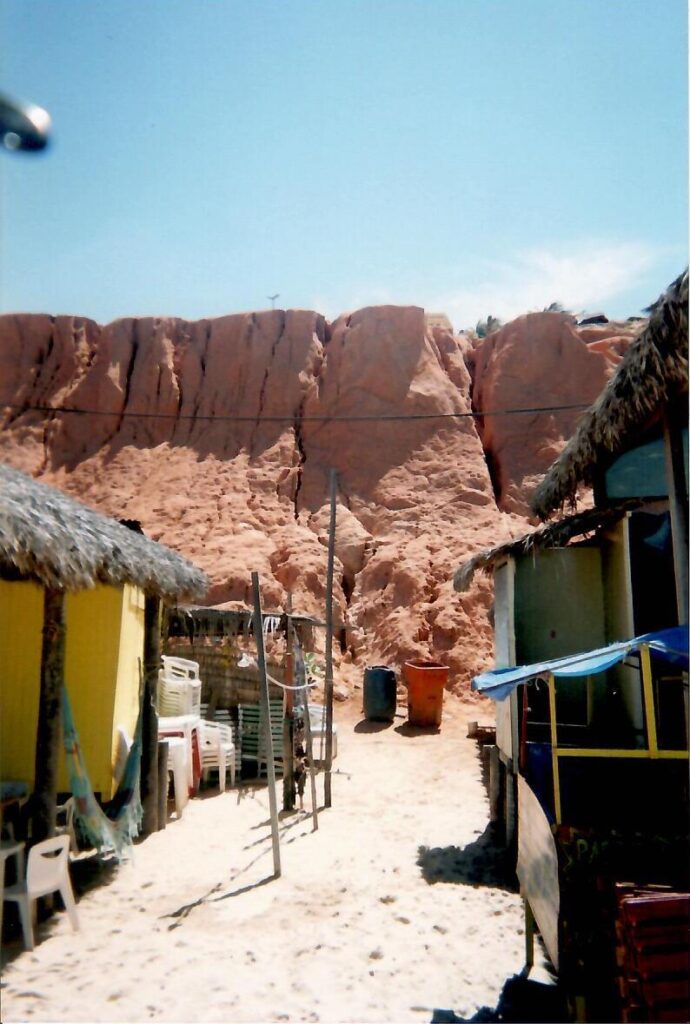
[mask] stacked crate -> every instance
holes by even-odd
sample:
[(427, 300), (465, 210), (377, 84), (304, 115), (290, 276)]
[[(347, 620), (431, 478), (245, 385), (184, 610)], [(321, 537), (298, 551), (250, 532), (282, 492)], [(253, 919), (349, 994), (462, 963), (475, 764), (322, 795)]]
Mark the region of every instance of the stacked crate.
[(660, 887), (641, 888), (626, 883), (616, 885), (617, 917), (616, 921), (617, 955), (619, 970), (619, 987), (622, 1006), (622, 1020), (631, 1024), (638, 1022), (687, 1022), (690, 1018), (690, 894), (676, 892)]

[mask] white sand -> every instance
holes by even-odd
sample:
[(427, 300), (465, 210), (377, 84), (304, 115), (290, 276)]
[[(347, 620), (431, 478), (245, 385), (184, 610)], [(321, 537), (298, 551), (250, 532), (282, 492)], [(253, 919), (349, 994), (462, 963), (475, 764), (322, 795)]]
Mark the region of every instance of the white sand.
[[(522, 905), (516, 891), (471, 881), (472, 871), (490, 867), (492, 851), (487, 842), (488, 807), (476, 743), (466, 738), (466, 720), (477, 712), (447, 696), (441, 734), (410, 736), (397, 731), (404, 719), (379, 732), (354, 731), (361, 718), (356, 702), (335, 706), (340, 745), (333, 778), (333, 808), (320, 814), (318, 831), (313, 833), (310, 813), (288, 815), (281, 820), (282, 878), (271, 881), (272, 861), (267, 789), (211, 790), (188, 804), (183, 817), (135, 848), (135, 863), (116, 870), (110, 882), (93, 888), (78, 902), (82, 931), (74, 934), (63, 912), (39, 928), (35, 952), (22, 952), (20, 940), (4, 949), (2, 1021), (297, 1021), (364, 1022), (430, 1021), (434, 1008), (452, 1009), (459, 1017), (471, 1017), (480, 1006), (496, 1007), (505, 979), (522, 969), (524, 952)], [(420, 847), (437, 848), (424, 862), (458, 881), (427, 882), (418, 861)], [(472, 869), (472, 848), (457, 856), (447, 849), (475, 844), (478, 861)], [(318, 780), (319, 803), (323, 801), (323, 777)], [(307, 785), (304, 808), (311, 809)]]

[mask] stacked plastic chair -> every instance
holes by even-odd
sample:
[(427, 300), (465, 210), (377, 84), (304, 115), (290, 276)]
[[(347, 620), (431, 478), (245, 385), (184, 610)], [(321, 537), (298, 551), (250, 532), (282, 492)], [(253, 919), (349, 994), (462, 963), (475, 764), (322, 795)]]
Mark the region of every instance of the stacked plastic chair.
[(159, 672), (158, 689), (158, 713), (162, 716), (174, 716), (190, 714), (201, 716), (201, 683), (198, 663), (186, 659), (164, 656), (162, 660), (163, 666)]

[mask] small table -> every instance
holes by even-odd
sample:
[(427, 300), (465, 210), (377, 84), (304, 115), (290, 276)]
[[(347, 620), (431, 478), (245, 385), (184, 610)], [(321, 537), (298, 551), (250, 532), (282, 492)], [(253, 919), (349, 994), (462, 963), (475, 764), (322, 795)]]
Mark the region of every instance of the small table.
[[(4, 894), (5, 862), (9, 858), (14, 856), (16, 859), (17, 882), (22, 882), (24, 878), (24, 857), (23, 853), (25, 844), (23, 841), (7, 840), (0, 840), (0, 891)], [(2, 935), (2, 923), (3, 919), (4, 897), (0, 903), (0, 940)]]
[(14, 838), (14, 824), (20, 824), (20, 814), (29, 797), (29, 784), (22, 780), (0, 780), (0, 826), (5, 827), (10, 826), (12, 830), (10, 834)]

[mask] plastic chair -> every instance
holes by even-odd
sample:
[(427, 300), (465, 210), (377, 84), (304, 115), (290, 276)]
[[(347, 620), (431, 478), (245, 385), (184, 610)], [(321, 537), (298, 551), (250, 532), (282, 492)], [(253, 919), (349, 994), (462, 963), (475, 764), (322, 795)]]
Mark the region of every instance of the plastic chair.
[(68, 835), (69, 839), (69, 849), (70, 853), (77, 854), (79, 850), (74, 823), (74, 814), (75, 810), (74, 801), (74, 797), (69, 797), (64, 803), (56, 806), (56, 835)]
[(229, 766), (231, 773), (231, 785), (234, 785), (235, 777), (235, 770), (234, 745), (230, 737), (225, 732), (219, 724), (202, 721), (200, 728), (200, 753), (202, 776), (206, 779), (211, 769), (217, 769), (219, 774), (219, 786), (221, 791), (225, 791), (226, 771)]
[(170, 656), (163, 656), (161, 660), (163, 665), (162, 674), (171, 677), (200, 682), (199, 669), (199, 663), (186, 659)]
[(159, 674), (157, 708), (159, 715), (164, 716), (172, 716), (184, 714), (190, 714), (201, 715), (201, 680), (186, 678), (174, 675), (166, 675), (162, 669)]
[(27, 866), (26, 879), (4, 889), (2, 895), (3, 901), (12, 901), (18, 904), (22, 927), (25, 949), (30, 950), (34, 949), (33, 920), (36, 899), (54, 892), (60, 893), (74, 931), (79, 929), (79, 921), (69, 875), (68, 861), (69, 835), (59, 835), (35, 844), (29, 851)]

